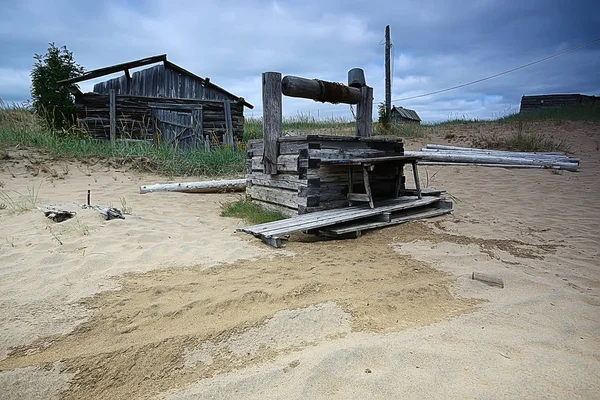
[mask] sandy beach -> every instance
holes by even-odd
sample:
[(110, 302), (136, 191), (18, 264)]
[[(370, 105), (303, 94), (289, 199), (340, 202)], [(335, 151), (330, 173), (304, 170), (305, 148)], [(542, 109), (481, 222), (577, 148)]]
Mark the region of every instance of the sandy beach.
[[(200, 180), (204, 177), (160, 177), (137, 172), (124, 165), (95, 161), (52, 160), (29, 149), (8, 149), (8, 159), (0, 161), (0, 188), (13, 202), (0, 212), (0, 399), (374, 399), (521, 398), (594, 399), (600, 392), (600, 193), (600, 125), (586, 122), (530, 122), (524, 129), (567, 141), (581, 162), (580, 172), (502, 168), (421, 166), (422, 185), (447, 190), (454, 202), (453, 214), (369, 232), (355, 240), (326, 240), (295, 233), (283, 249), (272, 249), (253, 237), (234, 231), (245, 221), (219, 216), (222, 204), (237, 199), (241, 194), (138, 193), (140, 184)], [(507, 135), (519, 128), (510, 124), (471, 124), (445, 127), (443, 132), (406, 140), (406, 149), (417, 150), (427, 143), (470, 145), (479, 135)], [(26, 203), (33, 199), (38, 206), (53, 205), (76, 212), (76, 217), (57, 224)], [(126, 210), (125, 219), (105, 221), (96, 210), (80, 208), (90, 190), (92, 203)], [(474, 271), (502, 278), (504, 289), (470, 279)]]

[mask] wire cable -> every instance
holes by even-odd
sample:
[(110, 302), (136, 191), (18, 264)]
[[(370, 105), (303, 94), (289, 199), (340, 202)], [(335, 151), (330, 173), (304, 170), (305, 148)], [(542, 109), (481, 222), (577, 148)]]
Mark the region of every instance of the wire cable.
[(391, 101), (394, 102), (409, 100), (433, 95), (453, 90), (471, 85), (495, 78), (534, 65), (579, 49), (600, 41), (600, 38), (598, 38), (588, 42), (563, 51), (541, 59), (520, 66), (509, 70), (505, 71), (483, 78), (473, 81), (448, 88), (428, 93), (404, 98), (396, 99)]

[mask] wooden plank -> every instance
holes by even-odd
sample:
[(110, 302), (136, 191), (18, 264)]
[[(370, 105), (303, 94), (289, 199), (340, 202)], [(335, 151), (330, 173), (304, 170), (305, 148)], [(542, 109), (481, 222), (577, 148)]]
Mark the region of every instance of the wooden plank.
[(429, 209), (412, 212), (409, 214), (394, 217), (393, 215), (389, 221), (361, 222), (353, 224), (349, 224), (337, 227), (329, 227), (323, 230), (338, 235), (342, 235), (357, 231), (361, 231), (389, 226), (396, 225), (413, 221), (447, 214), (452, 212), (452, 209), (444, 208), (438, 208), (434, 209)]
[(302, 188), (306, 188), (307, 186), (306, 184), (302, 184), (297, 182), (293, 182), (282, 180), (259, 179), (253, 177), (248, 179), (251, 185), (264, 186), (268, 187), (279, 188), (298, 191)]
[(372, 137), (372, 130), (373, 118), (372, 114), (373, 92), (373, 88), (366, 86), (361, 88), (361, 97), (357, 107), (356, 134), (356, 136), (361, 137)]
[[(367, 166), (363, 166), (363, 173), (364, 185), (366, 193), (368, 197), (369, 204), (371, 208), (374, 208), (374, 205), (373, 198), (370, 186), (370, 173), (369, 175), (370, 170)], [(419, 198), (421, 198), (420, 195), (420, 190), (419, 193)]]
[(203, 105), (199, 104), (182, 104), (162, 102), (148, 102), (148, 108), (154, 108), (167, 110), (180, 111), (192, 111), (197, 109)]
[(393, 202), (386, 202), (387, 205), (374, 208), (363, 205), (334, 210), (330, 210), (306, 214), (287, 220), (241, 228), (238, 230), (250, 233), (259, 233), (272, 236), (304, 230), (317, 228), (372, 216), (386, 212), (396, 211), (424, 206), (439, 201), (438, 198), (432, 197), (421, 199), (416, 199), (412, 197), (394, 200)]
[(254, 185), (247, 188), (246, 193), (251, 196), (251, 198), (279, 205), (283, 205), (287, 207), (297, 209), (299, 205), (306, 206), (319, 206), (319, 198), (315, 196), (301, 197), (299, 196), (297, 191)]
[(278, 173), (278, 168), (279, 144), (277, 139), (282, 135), (282, 94), (281, 73), (275, 72), (264, 72), (262, 76), (263, 112), (263, 132), (264, 154), (262, 159), (263, 165), (263, 172), (268, 174), (275, 175)]
[(275, 176), (269, 175), (258, 171), (254, 171), (247, 177), (250, 179), (257, 179), (275, 181), (284, 181), (300, 185), (320, 186), (320, 181), (318, 178), (310, 180), (308, 179), (300, 179), (297, 175), (293, 174), (279, 174)]
[(223, 140), (224, 144), (230, 146), (234, 146), (233, 130), (230, 103), (227, 99), (224, 103), (225, 122), (226, 126), (226, 132)]
[(199, 144), (199, 140), (202, 145), (204, 145), (203, 140), (203, 118), (202, 105), (200, 108), (192, 111), (192, 132), (193, 136), (192, 147), (197, 148)]
[[(308, 160), (299, 160), (299, 155), (282, 155), (276, 158), (276, 166), (279, 173), (294, 172), (298, 172), (298, 167), (308, 167)], [(263, 157), (252, 157), (252, 167), (253, 171), (262, 171), (263, 167)], [(267, 171), (263, 173), (269, 174)]]
[(364, 193), (348, 193), (347, 198), (348, 200), (353, 201), (367, 202), (371, 202), (371, 198), (368, 194)]
[(59, 81), (58, 84), (65, 85), (84, 81), (129, 69), (151, 64), (167, 60), (167, 54), (155, 56), (146, 58), (125, 63), (115, 65), (94, 70), (88, 71), (82, 75), (77, 77)]
[(496, 286), (502, 288), (504, 288), (504, 284), (502, 279), (497, 277), (492, 276), (476, 272), (473, 272), (471, 276), (472, 280), (477, 280), (487, 284), (491, 286)]
[(387, 156), (385, 157), (371, 157), (367, 158), (345, 159), (327, 159), (321, 160), (322, 164), (352, 165), (376, 164), (380, 163), (391, 162), (402, 162), (407, 163), (417, 161), (421, 158), (420, 157), (414, 156)]
[(116, 128), (117, 130), (116, 121), (116, 89), (110, 89), (109, 94), (109, 104), (110, 134), (110, 141), (112, 146), (116, 145), (115, 144), (116, 136)]
[(261, 201), (256, 199), (251, 199), (252, 203), (257, 205), (265, 209), (270, 211), (274, 211), (278, 212), (287, 217), (294, 217), (298, 215), (298, 210), (290, 208), (283, 206)]

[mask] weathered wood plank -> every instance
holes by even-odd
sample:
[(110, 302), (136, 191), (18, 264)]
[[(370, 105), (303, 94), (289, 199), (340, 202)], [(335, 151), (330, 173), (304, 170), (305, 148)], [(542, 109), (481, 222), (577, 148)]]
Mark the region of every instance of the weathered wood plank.
[(298, 215), (298, 210), (279, 205), (274, 204), (255, 199), (250, 200), (255, 204), (267, 210), (274, 211), (278, 212), (287, 217), (294, 217)]
[(258, 233), (270, 236), (274, 236), (304, 230), (313, 229), (359, 219), (376, 215), (386, 212), (390, 212), (419, 207), (427, 205), (439, 201), (438, 198), (432, 197), (421, 199), (410, 198), (406, 198), (398, 199), (392, 202), (386, 202), (384, 206), (373, 208), (363, 205), (334, 210), (330, 210), (305, 214), (299, 216), (285, 221), (276, 221), (272, 223), (257, 225), (238, 229), (242, 231), (255, 234)]
[(109, 112), (110, 126), (110, 141), (112, 146), (115, 145), (117, 125), (116, 122), (116, 89), (110, 89), (109, 94), (109, 106), (110, 108)]
[(433, 209), (429, 208), (418, 211), (410, 211), (411, 214), (405, 213), (405, 215), (395, 216), (392, 215), (389, 221), (358, 222), (358, 223), (329, 227), (324, 230), (330, 233), (338, 235), (342, 235), (357, 231), (361, 231), (395, 225), (409, 222), (421, 219), (430, 218), (450, 213), (453, 212), (451, 208), (440, 207)]
[(477, 280), (487, 284), (491, 286), (496, 286), (502, 288), (504, 288), (504, 284), (502, 279), (500, 278), (484, 274), (483, 273), (473, 272), (471, 278), (473, 280)]
[(227, 99), (224, 103), (224, 112), (225, 116), (226, 132), (223, 141), (225, 145), (232, 146), (234, 145), (233, 129), (232, 124), (232, 119), (231, 112), (230, 103)]
[(281, 73), (275, 72), (264, 72), (262, 76), (263, 112), (263, 132), (264, 154), (262, 160), (264, 173), (275, 175), (278, 173), (278, 169), (279, 143), (277, 139), (281, 136), (282, 130), (282, 84)]
[[(301, 160), (304, 161), (301, 166), (300, 163), (299, 156), (295, 155), (283, 155), (276, 158), (276, 162), (275, 164), (279, 173), (298, 172), (298, 168), (303, 166), (306, 167), (308, 166), (307, 160)], [(263, 157), (252, 157), (252, 171), (262, 171), (263, 167)], [(269, 174), (269, 172), (264, 172), (265, 174)]]
[(306, 206), (319, 206), (319, 198), (315, 196), (301, 197), (299, 196), (297, 191), (253, 185), (253, 186), (247, 188), (246, 192), (251, 198), (275, 204), (283, 205), (287, 207), (297, 209), (299, 205)]
[(357, 107), (356, 136), (361, 137), (372, 137), (372, 130), (373, 118), (372, 114), (373, 92), (373, 88), (366, 86), (361, 88), (361, 97)]

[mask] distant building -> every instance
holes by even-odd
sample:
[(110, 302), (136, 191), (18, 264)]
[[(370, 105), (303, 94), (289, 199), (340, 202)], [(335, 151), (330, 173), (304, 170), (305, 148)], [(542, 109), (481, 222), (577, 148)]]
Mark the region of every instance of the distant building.
[(522, 113), (545, 108), (556, 108), (570, 106), (588, 105), (591, 106), (597, 105), (600, 101), (600, 97), (577, 94), (554, 94), (550, 95), (522, 96), (520, 108), (520, 112)]
[(421, 120), (417, 113), (413, 110), (407, 109), (400, 106), (399, 107), (393, 106), (391, 110), (390, 122), (395, 123), (413, 123), (420, 124)]

